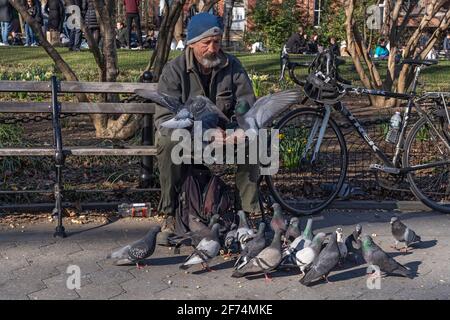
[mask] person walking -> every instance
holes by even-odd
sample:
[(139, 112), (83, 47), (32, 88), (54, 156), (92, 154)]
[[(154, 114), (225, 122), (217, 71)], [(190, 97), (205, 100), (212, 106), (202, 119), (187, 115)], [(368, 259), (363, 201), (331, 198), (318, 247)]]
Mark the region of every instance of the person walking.
[(137, 33), (138, 42), (139, 46), (136, 48), (140, 50), (143, 48), (143, 44), (141, 26), (139, 8), (140, 0), (124, 0), (127, 21), (126, 23), (127, 27), (128, 39), (128, 49), (130, 49), (130, 45), (132, 26), (134, 20), (135, 24), (135, 25)]
[(8, 0), (0, 0), (0, 21), (1, 37), (0, 46), (8, 46), (9, 44), (8, 39), (8, 35), (10, 31), (10, 25), (12, 20), (13, 14), (12, 15), (13, 9), (13, 8), (9, 2)]

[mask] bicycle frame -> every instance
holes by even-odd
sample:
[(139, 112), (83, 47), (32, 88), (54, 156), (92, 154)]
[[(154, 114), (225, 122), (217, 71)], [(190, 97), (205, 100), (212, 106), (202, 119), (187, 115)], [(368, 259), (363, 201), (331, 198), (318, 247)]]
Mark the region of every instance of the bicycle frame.
[[(401, 168), (400, 159), (400, 155), (403, 150), (403, 145), (406, 137), (406, 133), (412, 109), (415, 107), (421, 117), (425, 118), (427, 122), (433, 130), (436, 135), (444, 142), (447, 149), (450, 150), (450, 146), (446, 139), (439, 132), (433, 124), (427, 113), (414, 103), (414, 99), (416, 96), (416, 90), (421, 69), (419, 65), (416, 70), (412, 88), (411, 94), (403, 94), (380, 90), (376, 90), (361, 88), (350, 88), (350, 90), (360, 94), (376, 95), (404, 100), (408, 101), (403, 113), (403, 120), (398, 140), (392, 160), (384, 153), (370, 137), (362, 125), (346, 106), (340, 100), (331, 107), (344, 116), (352, 125), (361, 137), (375, 154), (384, 164), (384, 166), (374, 165), (373, 168), (382, 170), (389, 173), (396, 174), (402, 174), (413, 171), (450, 164), (450, 160), (431, 163), (423, 165), (417, 165)], [(311, 164), (315, 161), (325, 134), (332, 108), (328, 105), (323, 105), (325, 110), (323, 118), (321, 122), (317, 118), (309, 135), (301, 160), (302, 162), (306, 160), (306, 156), (312, 148), (314, 137), (319, 134), (315, 145), (314, 152), (311, 158)]]

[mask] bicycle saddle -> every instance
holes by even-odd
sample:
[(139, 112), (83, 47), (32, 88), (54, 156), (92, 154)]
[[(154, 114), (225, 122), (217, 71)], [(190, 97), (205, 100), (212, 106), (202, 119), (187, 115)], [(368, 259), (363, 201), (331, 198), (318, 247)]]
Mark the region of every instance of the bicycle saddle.
[(438, 64), (438, 60), (434, 60), (428, 59), (429, 60), (411, 59), (405, 59), (401, 62), (404, 64), (415, 65), (420, 65), (429, 66), (433, 65)]

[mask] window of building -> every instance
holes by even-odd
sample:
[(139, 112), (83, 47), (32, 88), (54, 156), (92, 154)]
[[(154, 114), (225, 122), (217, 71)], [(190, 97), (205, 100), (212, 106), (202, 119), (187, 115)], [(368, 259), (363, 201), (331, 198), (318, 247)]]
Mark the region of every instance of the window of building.
[(326, 0), (314, 0), (314, 26), (319, 26), (321, 21), (321, 15), (323, 7), (323, 2)]

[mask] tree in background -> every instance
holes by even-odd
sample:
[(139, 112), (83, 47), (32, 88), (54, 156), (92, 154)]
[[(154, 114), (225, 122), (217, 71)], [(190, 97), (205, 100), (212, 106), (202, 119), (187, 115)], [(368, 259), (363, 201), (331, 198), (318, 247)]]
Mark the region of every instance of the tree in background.
[[(361, 82), (366, 88), (380, 89), (404, 93), (411, 84), (414, 68), (406, 64), (399, 67), (396, 63), (396, 57), (424, 59), (433, 47), (439, 37), (448, 29), (450, 21), (450, 0), (415, 1), (385, 0), (384, 14), (385, 18), (384, 23), (378, 16), (373, 23), (380, 23), (380, 34), (388, 41), (390, 52), (386, 67), (386, 76), (382, 77), (369, 52), (370, 44), (363, 35), (361, 27), (357, 24), (356, 13), (361, 1), (351, 0), (345, 0), (346, 23), (345, 21), (347, 48), (350, 54)], [(419, 11), (420, 20), (410, 36), (405, 37), (408, 24), (412, 19), (413, 10)], [(397, 100), (371, 96), (370, 100), (372, 104), (378, 106), (395, 105)], [(437, 20), (437, 26), (424, 44), (420, 43), (432, 19)]]
[(296, 0), (287, 0), (280, 3), (275, 3), (270, 0), (262, 0), (256, 2), (255, 8), (250, 12), (249, 17), (253, 20), (254, 28), (246, 37), (248, 42), (253, 42), (260, 41), (264, 43), (265, 47), (275, 51), (280, 50), (288, 38), (298, 27), (299, 23), (301, 23), (301, 16)]

